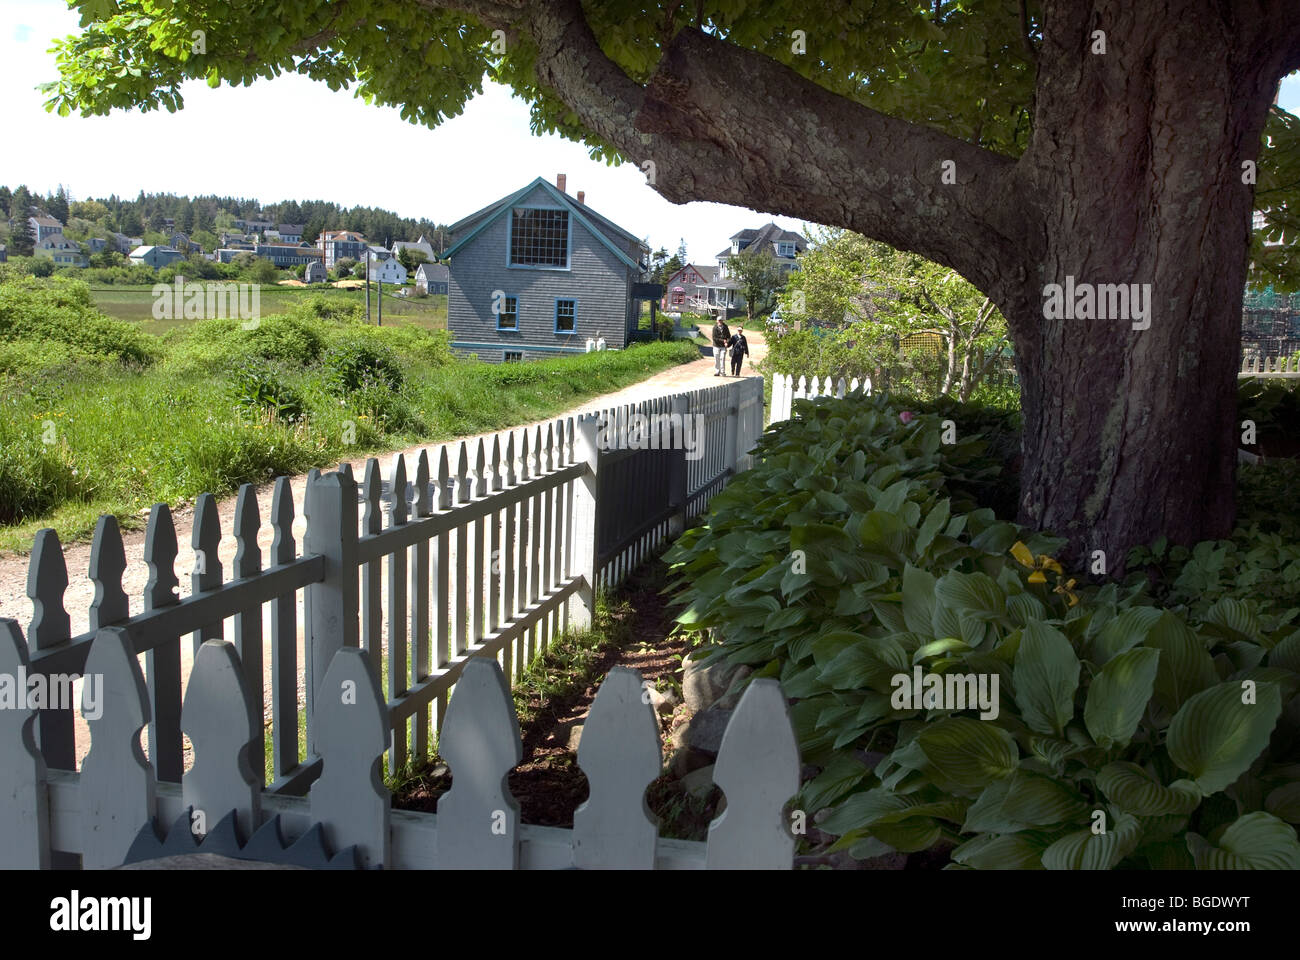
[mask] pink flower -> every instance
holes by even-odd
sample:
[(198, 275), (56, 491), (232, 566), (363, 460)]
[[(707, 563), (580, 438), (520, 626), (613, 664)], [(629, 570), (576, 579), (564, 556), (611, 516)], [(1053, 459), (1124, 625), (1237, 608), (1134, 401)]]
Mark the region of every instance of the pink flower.
[(909, 423), (917, 416), (912, 412), (904, 410), (899, 414), (900, 420), (903, 424)]

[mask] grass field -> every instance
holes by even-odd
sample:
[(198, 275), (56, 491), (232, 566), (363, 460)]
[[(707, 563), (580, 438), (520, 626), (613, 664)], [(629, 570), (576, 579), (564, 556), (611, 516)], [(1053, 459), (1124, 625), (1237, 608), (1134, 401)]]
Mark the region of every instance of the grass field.
[[(105, 286), (91, 288), (92, 301), (101, 312), (112, 318), (138, 323), (144, 332), (159, 335), (194, 322), (189, 320), (156, 320), (153, 315), (154, 299), (151, 286)], [(423, 298), (401, 298), (390, 295), (391, 287), (386, 287), (383, 308), (384, 325), (414, 325), (429, 329), (446, 329), (447, 296), (439, 294)], [(288, 287), (264, 285), (259, 294), (261, 315), (289, 313), (306, 297), (325, 296), (350, 304), (359, 304), (364, 309), (366, 291), (323, 288), (319, 285), (308, 287)], [(377, 319), (378, 303), (377, 289), (372, 288), (371, 301), (373, 318)]]
[[(525, 364), (486, 364), (453, 358), (447, 332), (399, 315), (381, 328), (365, 322), (351, 295), (287, 295), (272, 314), (264, 303), (260, 324), (245, 326), (238, 318), (178, 321), (160, 337), (143, 331), (143, 324), (105, 317), (83, 282), (0, 282), (0, 549), (26, 551), (39, 527), (53, 527), (63, 541), (88, 538), (100, 513), (113, 513), (126, 528), (139, 524), (139, 511), (155, 502), (181, 503), (204, 491), (224, 497), (244, 483), (260, 482), (365, 455), (504, 428), (560, 414), (587, 399), (623, 387), (698, 355), (690, 343), (645, 343), (628, 349), (558, 357)], [(119, 309), (150, 295), (145, 291), (114, 291)]]

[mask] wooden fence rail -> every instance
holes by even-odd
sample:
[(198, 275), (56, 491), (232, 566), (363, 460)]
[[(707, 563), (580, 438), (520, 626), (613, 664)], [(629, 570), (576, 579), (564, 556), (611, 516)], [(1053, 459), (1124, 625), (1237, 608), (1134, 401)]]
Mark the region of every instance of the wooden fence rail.
[[(246, 758), (256, 790), (263, 791), (268, 691), (272, 771), (265, 795), (302, 798), (323, 773), (315, 712), (326, 673), (340, 649), (358, 649), (381, 687), (390, 771), (428, 753), (446, 721), (452, 689), (477, 657), (495, 660), (510, 681), (560, 632), (590, 624), (597, 590), (617, 584), (664, 539), (677, 533), (748, 460), (762, 427), (762, 381), (751, 379), (624, 406), (418, 454), (413, 467), (396, 455), (384, 480), (377, 460), (369, 460), (359, 486), (346, 465), (335, 472), (310, 475), (304, 500), (306, 531), (300, 554), (293, 533), (294, 508), (287, 477), (276, 482), (268, 520), (275, 536), (265, 563), (256, 536), (263, 520), (253, 486), (241, 487), (232, 527), (237, 546), (228, 580), (218, 554), (221, 532), (215, 499), (205, 493), (196, 500), (192, 537), (195, 557), (190, 596), (178, 597), (176, 529), (166, 505), (152, 508), (143, 552), (150, 571), (141, 614), (130, 616), (121, 577), (126, 564), (122, 539), (114, 518), (104, 516), (95, 530), (88, 575), (96, 587), (87, 632), (72, 637), (64, 599), (69, 573), (54, 531), (38, 532), (30, 560), (28, 590), (35, 612), (25, 638), (16, 621), (0, 619), (0, 630), (25, 648), (27, 675), (54, 678), (91, 675), (87, 662), (99, 632), (111, 626), (131, 653), (144, 656), (148, 763), (157, 784), (181, 784), (184, 771), (181, 638), (188, 633), (194, 670), (205, 644), (228, 636), (254, 729)], [(73, 709), (68, 697), (39, 704), (32, 740), (46, 769), (77, 770)], [(269, 674), (263, 662), (264, 636), (269, 639)]]

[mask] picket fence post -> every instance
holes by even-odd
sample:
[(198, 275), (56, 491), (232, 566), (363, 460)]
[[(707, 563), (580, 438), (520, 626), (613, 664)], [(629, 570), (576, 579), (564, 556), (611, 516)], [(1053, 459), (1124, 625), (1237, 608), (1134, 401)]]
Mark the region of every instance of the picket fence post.
[[(358, 647), (358, 504), (355, 481), (335, 471), (309, 482), (306, 503), (310, 508), (304, 546), (306, 552), (320, 555), (324, 561), (323, 579), (308, 586), (305, 592), (307, 618), (304, 648), (308, 753), (314, 753), (312, 714), (316, 695), (333, 656), (341, 647)], [(393, 490), (394, 499), (403, 498), (405, 491)]]
[(582, 630), (590, 626), (594, 618), (598, 568), (598, 472), (600, 457), (598, 446), (598, 415), (586, 415), (575, 421), (574, 460), (585, 467), (581, 476), (574, 481), (573, 501), (572, 573), (584, 579), (573, 595), (575, 603), (571, 606), (568, 625), (571, 629)]

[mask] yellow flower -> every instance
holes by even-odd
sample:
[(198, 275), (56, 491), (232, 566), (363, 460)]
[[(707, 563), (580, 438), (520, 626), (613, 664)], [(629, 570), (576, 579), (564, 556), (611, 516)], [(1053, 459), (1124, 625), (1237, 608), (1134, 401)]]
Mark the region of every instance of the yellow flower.
[(1071, 607), (1075, 605), (1079, 602), (1079, 597), (1072, 591), (1077, 581), (1072, 578), (1068, 582), (1060, 583), (1055, 587), (1053, 592), (1064, 595), (1067, 599), (1067, 606)]
[(1063, 569), (1057, 561), (1047, 555), (1038, 555), (1036, 558), (1023, 542), (1018, 541), (1009, 549), (1012, 556), (1023, 566), (1033, 571), (1028, 578), (1029, 583), (1046, 583), (1046, 577), (1043, 571), (1050, 570), (1059, 575), (1063, 575)]

